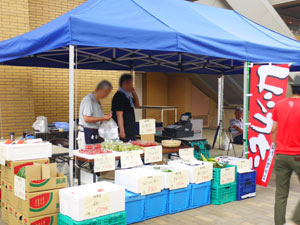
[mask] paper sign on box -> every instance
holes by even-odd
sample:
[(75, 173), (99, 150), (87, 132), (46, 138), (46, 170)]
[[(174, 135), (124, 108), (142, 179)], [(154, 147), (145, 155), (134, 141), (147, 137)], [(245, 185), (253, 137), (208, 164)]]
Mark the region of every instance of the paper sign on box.
[(151, 147), (146, 147), (144, 151), (144, 157), (145, 163), (149, 163), (158, 162), (162, 161), (162, 146), (153, 146)]
[(161, 190), (161, 176), (157, 175), (152, 175), (154, 176), (142, 177), (139, 182), (139, 184), (141, 192), (141, 195), (146, 195), (160, 192)]
[(108, 193), (99, 193), (99, 194), (92, 196), (87, 196), (85, 199), (84, 215), (86, 219), (88, 219), (92, 217), (101, 216), (108, 214), (109, 214), (110, 210), (110, 194)]
[(221, 169), (220, 178), (220, 183), (221, 185), (229, 183), (235, 182), (235, 167), (228, 167), (230, 168), (225, 168)]
[(194, 148), (185, 148), (183, 149), (179, 149), (179, 154), (180, 158), (182, 158), (184, 160), (195, 160), (194, 153)]
[(155, 119), (143, 119), (145, 120), (140, 120), (139, 123), (139, 127), (140, 135), (153, 134), (157, 133), (156, 132), (155, 121)]
[(189, 183), (189, 175), (187, 171), (179, 171), (177, 172), (171, 172), (170, 175), (169, 186), (171, 191), (172, 190), (182, 188), (186, 188)]
[(198, 166), (194, 168), (195, 174), (195, 183), (197, 184), (205, 182), (212, 180), (213, 174), (213, 164), (205, 164), (207, 165)]
[(15, 196), (16, 196), (21, 199), (26, 200), (26, 180), (23, 178), (15, 175), (14, 178), (14, 192)]
[(121, 168), (129, 168), (143, 165), (143, 163), (141, 159), (140, 153), (137, 151), (129, 151), (125, 152), (122, 152), (121, 155), (120, 160), (121, 158)]
[(249, 172), (252, 171), (251, 168), (250, 164), (250, 160), (248, 159), (243, 159), (237, 162), (237, 172), (241, 173), (245, 172)]
[(104, 154), (100, 154), (95, 156), (94, 161), (94, 172), (99, 172), (110, 171), (115, 170), (115, 154), (113, 153), (108, 153)]

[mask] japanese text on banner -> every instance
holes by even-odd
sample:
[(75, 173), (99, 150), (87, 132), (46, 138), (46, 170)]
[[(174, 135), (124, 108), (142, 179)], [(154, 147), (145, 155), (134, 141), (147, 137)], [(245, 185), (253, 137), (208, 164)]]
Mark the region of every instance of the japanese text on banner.
[(250, 93), (251, 95), (249, 103), (249, 122), (250, 126), (248, 130), (248, 148), (249, 152), (247, 156), (252, 166), (257, 172), (257, 184), (267, 186), (272, 172), (275, 152), (275, 149), (272, 144), (272, 138), (271, 134), (273, 123), (272, 115), (277, 102), (285, 97), (287, 87), (289, 72), (289, 65), (285, 65), (255, 65), (251, 68), (250, 85)]

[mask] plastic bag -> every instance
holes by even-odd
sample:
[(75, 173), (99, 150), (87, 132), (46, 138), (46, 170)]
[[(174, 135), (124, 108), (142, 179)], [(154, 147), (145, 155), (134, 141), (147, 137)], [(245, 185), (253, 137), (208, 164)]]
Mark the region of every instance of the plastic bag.
[(226, 132), (223, 132), (223, 137), (222, 146), (221, 146), (223, 150), (227, 151), (230, 146), (230, 149), (233, 147), (228, 145), (230, 145), (230, 141), (228, 136)]
[(32, 126), (34, 129), (35, 130), (41, 132), (48, 132), (48, 124), (47, 117), (42, 116), (38, 116)]
[(100, 137), (101, 137), (106, 140), (115, 140), (119, 139), (118, 128), (118, 127), (114, 120), (112, 119), (108, 120), (110, 121), (106, 121), (101, 124), (99, 130), (98, 130)]

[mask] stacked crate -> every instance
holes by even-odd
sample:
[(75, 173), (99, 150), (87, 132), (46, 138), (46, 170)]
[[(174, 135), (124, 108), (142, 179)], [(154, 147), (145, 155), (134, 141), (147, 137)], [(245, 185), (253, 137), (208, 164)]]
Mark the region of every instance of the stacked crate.
[(217, 205), (219, 205), (234, 201), (236, 200), (237, 185), (236, 178), (237, 173), (236, 170), (236, 166), (226, 165), (225, 168), (214, 168), (213, 171), (212, 189), (211, 192), (211, 203)]
[(190, 143), (191, 147), (194, 147), (194, 157), (199, 160), (202, 160), (201, 155), (201, 153), (204, 157), (209, 158), (210, 158), (210, 152), (209, 152), (211, 147), (208, 142), (207, 140), (199, 140), (201, 141), (193, 142)]
[(237, 199), (238, 201), (243, 200), (249, 198), (255, 197), (256, 195), (256, 172), (254, 169), (253, 171), (242, 173), (237, 172)]

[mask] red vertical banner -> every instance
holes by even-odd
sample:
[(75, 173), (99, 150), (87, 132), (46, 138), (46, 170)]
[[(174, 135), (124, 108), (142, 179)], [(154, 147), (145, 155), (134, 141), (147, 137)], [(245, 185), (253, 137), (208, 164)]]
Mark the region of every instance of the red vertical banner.
[(249, 118), (248, 139), (248, 157), (257, 173), (257, 184), (264, 186), (267, 186), (272, 173), (275, 153), (274, 145), (272, 143), (272, 127), (273, 123), (272, 116), (274, 108), (277, 102), (285, 97), (287, 88), (290, 65), (270, 65), (255, 65), (251, 68), (250, 75), (250, 87), (249, 91), (251, 95), (249, 103)]

